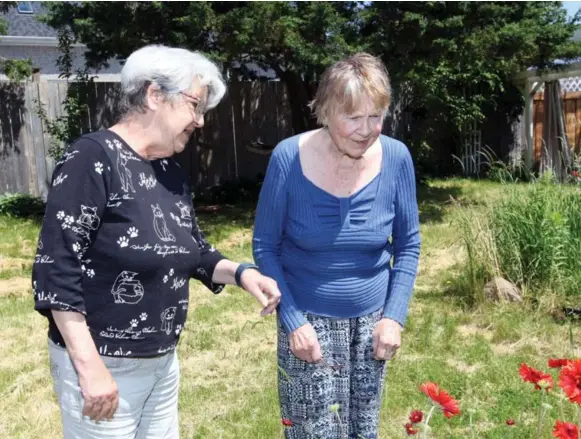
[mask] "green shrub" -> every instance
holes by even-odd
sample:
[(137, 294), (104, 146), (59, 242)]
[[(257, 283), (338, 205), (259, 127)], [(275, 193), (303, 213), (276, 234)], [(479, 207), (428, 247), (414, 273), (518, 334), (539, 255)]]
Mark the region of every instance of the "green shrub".
[(506, 184), (506, 195), (479, 214), (465, 212), (460, 219), (461, 230), (468, 256), (466, 270), (457, 283), (468, 289), (466, 293), (474, 302), (482, 300), (482, 285), (495, 276), (502, 276), (520, 287), (536, 302), (547, 304), (552, 307), (568, 304), (578, 304), (581, 284), (581, 194), (571, 186), (556, 184), (548, 175), (527, 184)]
[(7, 193), (0, 196), (0, 215), (5, 215), (22, 218), (34, 218), (39, 219), (44, 215), (45, 205), (44, 201), (40, 198), (27, 194), (22, 194), (18, 193), (14, 194)]

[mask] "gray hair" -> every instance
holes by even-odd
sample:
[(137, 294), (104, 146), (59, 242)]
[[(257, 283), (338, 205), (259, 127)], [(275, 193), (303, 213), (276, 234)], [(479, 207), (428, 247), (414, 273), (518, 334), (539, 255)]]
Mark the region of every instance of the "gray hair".
[(146, 107), (146, 96), (149, 85), (155, 84), (168, 100), (175, 100), (179, 94), (191, 88), (193, 82), (197, 77), (203, 86), (208, 86), (208, 97), (206, 109), (215, 108), (225, 94), (226, 87), (218, 66), (200, 53), (180, 48), (176, 48), (159, 45), (148, 45), (132, 53), (127, 59), (121, 73), (122, 113), (126, 115), (135, 111), (144, 112)]

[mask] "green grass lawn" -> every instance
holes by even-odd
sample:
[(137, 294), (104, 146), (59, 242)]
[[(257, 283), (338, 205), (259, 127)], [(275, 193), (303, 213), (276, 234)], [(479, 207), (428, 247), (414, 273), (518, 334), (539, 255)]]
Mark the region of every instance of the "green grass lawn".
[[(504, 195), (500, 184), (459, 180), (433, 181), (419, 191), (423, 244), (420, 271), (401, 350), (388, 367), (381, 419), (381, 439), (406, 438), (404, 426), (411, 409), (428, 409), (426, 397), (417, 388), (425, 381), (434, 381), (461, 401), (462, 414), (448, 421), (438, 412), (432, 419), (432, 438), (469, 438), (471, 412), (476, 438), (535, 438), (541, 393), (521, 381), (517, 371), (522, 361), (546, 371), (548, 357), (579, 356), (576, 345), (571, 346), (569, 335), (571, 330), (575, 344), (579, 341), (580, 327), (576, 324), (557, 322), (546, 313), (523, 305), (469, 305), (461, 293), (447, 287), (461, 272), (464, 253), (456, 221), (461, 209), (477, 210)], [(187, 327), (179, 346), (182, 375), (180, 399), (180, 419), (182, 438), (272, 439), (280, 437), (281, 426), (277, 401), (275, 356), (276, 336), (274, 317), (261, 319), (254, 300), (238, 288), (229, 287), (217, 297), (193, 281), (191, 287), (192, 300)], [(0, 360), (0, 438), (42, 439), (62, 437), (58, 409), (52, 391), (46, 348), (46, 322), (32, 310), (33, 302), (28, 279), (39, 227), (35, 222), (0, 218), (0, 344), (3, 354)], [(200, 214), (201, 224), (211, 242), (227, 255), (236, 260), (250, 260), (253, 210), (245, 208), (225, 208), (217, 214)], [(548, 438), (556, 417), (569, 422), (578, 420), (570, 404), (559, 399), (558, 392), (552, 392), (546, 401), (552, 406), (541, 437)], [(516, 420), (517, 426), (508, 427), (505, 422), (508, 418)]]

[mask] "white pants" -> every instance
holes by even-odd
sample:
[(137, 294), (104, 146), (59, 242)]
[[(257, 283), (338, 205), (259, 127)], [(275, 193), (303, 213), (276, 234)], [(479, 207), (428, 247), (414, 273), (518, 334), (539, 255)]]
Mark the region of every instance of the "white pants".
[(61, 411), (64, 439), (179, 439), (178, 404), (179, 374), (179, 363), (175, 351), (159, 357), (151, 358), (101, 357), (115, 380), (119, 390), (119, 406), (112, 420), (97, 423), (81, 415), (84, 403), (76, 372), (67, 351), (49, 340), (49, 350), (51, 373)]

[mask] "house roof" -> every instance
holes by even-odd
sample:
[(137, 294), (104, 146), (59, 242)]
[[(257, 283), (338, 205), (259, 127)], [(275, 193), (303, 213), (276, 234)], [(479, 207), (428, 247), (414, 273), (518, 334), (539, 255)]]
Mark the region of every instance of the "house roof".
[(33, 13), (20, 13), (17, 7), (12, 8), (5, 14), (0, 14), (0, 17), (7, 21), (8, 25), (8, 32), (7, 36), (43, 37), (51, 37), (56, 38), (57, 34), (56, 30), (45, 24), (38, 21), (38, 16), (44, 14), (46, 10), (40, 1), (32, 1), (30, 2), (17, 2), (20, 3), (29, 3), (32, 8)]

